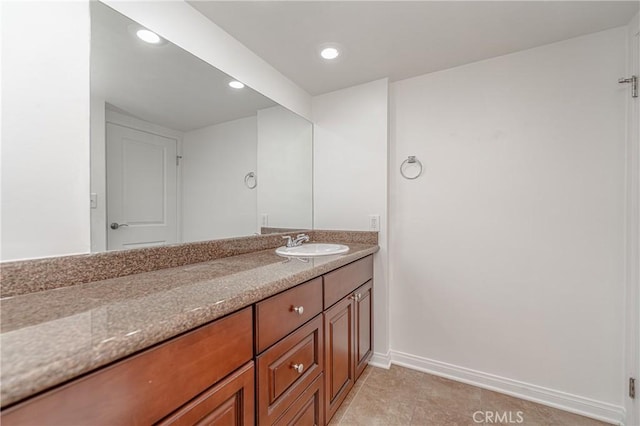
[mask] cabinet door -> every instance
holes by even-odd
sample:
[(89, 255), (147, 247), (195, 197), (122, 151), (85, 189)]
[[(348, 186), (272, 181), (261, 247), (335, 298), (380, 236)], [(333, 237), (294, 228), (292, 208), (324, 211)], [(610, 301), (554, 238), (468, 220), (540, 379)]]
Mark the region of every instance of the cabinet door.
[(355, 304), (350, 296), (340, 301), (324, 313), (325, 337), (325, 372), (326, 376), (325, 387), (325, 418), (328, 423), (353, 386), (355, 379), (354, 346), (354, 310)]
[(372, 282), (369, 281), (355, 291), (355, 347), (356, 381), (366, 367), (369, 360), (372, 354), (372, 310), (373, 306), (372, 287)]
[(230, 426), (253, 425), (255, 416), (254, 407), (254, 371), (253, 360), (227, 378), (202, 394), (160, 422), (157, 426), (187, 426), (196, 425), (200, 426), (219, 425)]

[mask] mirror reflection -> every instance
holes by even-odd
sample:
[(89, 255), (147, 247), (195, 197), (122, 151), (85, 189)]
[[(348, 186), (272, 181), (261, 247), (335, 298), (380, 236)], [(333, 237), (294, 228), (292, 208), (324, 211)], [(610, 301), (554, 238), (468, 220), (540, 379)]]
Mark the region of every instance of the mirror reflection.
[(277, 104), (180, 48), (148, 32), (138, 24), (101, 3), (91, 2), (91, 207), (92, 251), (114, 250), (251, 235), (284, 229), (310, 229), (312, 225), (312, 124)]

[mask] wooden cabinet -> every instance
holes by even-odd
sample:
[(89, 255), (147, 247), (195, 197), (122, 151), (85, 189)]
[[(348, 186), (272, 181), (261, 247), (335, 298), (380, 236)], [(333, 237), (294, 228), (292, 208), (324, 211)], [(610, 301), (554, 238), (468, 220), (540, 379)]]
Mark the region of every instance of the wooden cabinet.
[(326, 333), (325, 344), (325, 359), (326, 363), (325, 374), (325, 415), (328, 422), (333, 416), (355, 383), (354, 348), (354, 304), (352, 299), (344, 298), (324, 313), (324, 324)]
[(325, 308), (324, 315), (325, 337), (325, 420), (329, 422), (366, 366), (372, 354), (372, 286), (373, 268), (372, 257), (370, 256), (345, 266), (324, 276), (324, 300)]
[(351, 263), (333, 271), (328, 273), (323, 276), (324, 295), (324, 308), (325, 310), (343, 298), (351, 294), (356, 288), (373, 279), (373, 256), (368, 256), (364, 258)]
[(17, 425), (82, 425), (153, 424), (188, 402), (243, 365), (253, 359), (253, 337), (252, 308), (249, 307), (206, 325), (76, 380), (2, 411), (2, 426)]
[(372, 325), (373, 298), (372, 293), (372, 281), (369, 281), (354, 292), (355, 310), (354, 316), (355, 324), (354, 330), (355, 334), (355, 372), (357, 380), (366, 367), (372, 355), (373, 332)]
[(230, 376), (211, 388), (159, 423), (158, 426), (188, 426), (192, 425), (203, 426), (243, 426), (254, 425), (254, 364), (252, 360)]
[(322, 277), (319, 277), (256, 304), (256, 318), (257, 412), (257, 424), (262, 425), (284, 424), (289, 425), (301, 425), (324, 424), (323, 389), (324, 354), (323, 299)]
[(262, 425), (274, 423), (322, 373), (324, 366), (322, 314), (316, 317), (257, 357), (258, 424)]
[(366, 366), (372, 354), (372, 302), (373, 256), (367, 256), (315, 279), (260, 302), (256, 306), (257, 393), (258, 425), (322, 425), (330, 421)]
[(25, 401), (3, 410), (1, 417), (3, 426), (22, 425), (172, 425), (322, 425), (329, 422), (366, 366), (372, 352), (372, 299), (373, 258), (369, 256), (254, 304), (222, 318)]
[(302, 394), (297, 400), (293, 402), (289, 408), (274, 424), (278, 426), (322, 426), (325, 424), (324, 419), (324, 402), (323, 385), (324, 377), (322, 373)]
[(256, 304), (256, 352), (260, 353), (279, 340), (322, 312), (323, 303), (322, 292), (322, 277), (319, 277), (278, 294)]

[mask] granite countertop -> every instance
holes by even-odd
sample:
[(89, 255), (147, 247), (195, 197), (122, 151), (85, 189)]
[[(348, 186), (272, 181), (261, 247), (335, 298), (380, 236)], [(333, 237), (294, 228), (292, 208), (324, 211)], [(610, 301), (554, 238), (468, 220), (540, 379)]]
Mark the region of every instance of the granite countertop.
[(378, 245), (349, 243), (350, 250), (347, 254), (314, 258), (306, 260), (279, 258), (272, 249), (198, 263), (0, 299), (0, 397), (4, 406), (17, 401), (180, 334), (339, 267), (378, 251)]

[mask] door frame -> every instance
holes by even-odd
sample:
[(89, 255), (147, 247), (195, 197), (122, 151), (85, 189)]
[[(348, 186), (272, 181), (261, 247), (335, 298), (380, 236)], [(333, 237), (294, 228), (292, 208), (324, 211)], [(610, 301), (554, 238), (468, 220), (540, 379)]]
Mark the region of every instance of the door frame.
[[(625, 424), (630, 425), (640, 424), (640, 98), (631, 98), (631, 87), (625, 89), (627, 117), (626, 158), (626, 216), (625, 233), (626, 237), (625, 246), (625, 300), (626, 306), (625, 313), (624, 388)], [(627, 43), (628, 49), (627, 74), (619, 77), (627, 77), (640, 74), (640, 12), (629, 22)], [(636, 381), (636, 395), (635, 400), (629, 397), (627, 388), (629, 377), (634, 377)]]
[[(107, 123), (113, 124), (139, 131), (153, 134), (158, 136), (175, 139), (177, 142), (176, 151), (178, 156), (182, 156), (183, 136), (182, 132), (148, 122), (111, 110), (107, 108), (105, 112), (105, 130)], [(176, 172), (176, 219), (177, 243), (183, 242), (182, 209), (182, 163), (179, 162)], [(105, 144), (104, 163), (105, 183), (106, 181), (106, 130), (105, 132)], [(107, 205), (107, 201), (105, 196), (105, 202), (101, 204), (106, 217)], [(104, 232), (106, 236), (107, 230), (105, 226)], [(105, 195), (106, 193), (106, 184), (105, 186)], [(104, 250), (107, 250), (105, 245)]]

